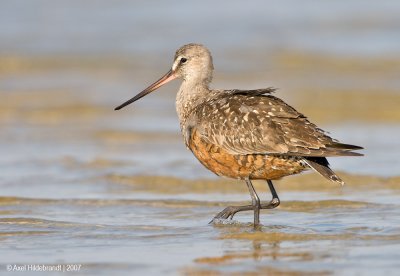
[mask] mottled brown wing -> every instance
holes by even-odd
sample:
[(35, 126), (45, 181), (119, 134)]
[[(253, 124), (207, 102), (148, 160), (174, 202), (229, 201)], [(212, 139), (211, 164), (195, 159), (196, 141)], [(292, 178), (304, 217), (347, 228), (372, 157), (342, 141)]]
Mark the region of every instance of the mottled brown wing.
[(278, 98), (270, 95), (263, 95), (262, 90), (254, 90), (247, 94), (243, 91), (221, 91), (220, 95), (204, 103), (197, 108), (191, 119), (192, 122), (197, 121), (193, 125), (206, 141), (221, 147), (233, 154), (279, 154), (301, 156), (329, 156), (352, 155), (361, 155), (350, 151), (361, 147), (338, 143), (327, 135), (315, 125), (309, 122), (305, 116)]

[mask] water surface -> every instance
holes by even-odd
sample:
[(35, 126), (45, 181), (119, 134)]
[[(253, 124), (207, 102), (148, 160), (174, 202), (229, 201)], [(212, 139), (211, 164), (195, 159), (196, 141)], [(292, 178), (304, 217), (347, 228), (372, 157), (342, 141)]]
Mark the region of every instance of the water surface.
[[(328, 3), (311, 1), (253, 2), (259, 9), (234, 1), (229, 5), (207, 1), (192, 3), (155, 1), (151, 6), (145, 1), (59, 1), (37, 0), (1, 2), (0, 15), (0, 254), (0, 272), (5, 275), (9, 264), (82, 264), (79, 274), (86, 275), (221, 275), (287, 275), (397, 275), (400, 268), (400, 187), (398, 153), (400, 146), (399, 77), (399, 4), (393, 0), (379, 3), (354, 0)], [(113, 108), (131, 97), (168, 70), (176, 47), (191, 41), (203, 42), (213, 51), (216, 70), (213, 87), (242, 88), (279, 87), (276, 95), (287, 101), (340, 141), (364, 146), (365, 158), (331, 158), (330, 162), (347, 183), (343, 188), (331, 183), (312, 172), (275, 182), (282, 204), (277, 209), (261, 211), (261, 229), (253, 230), (251, 211), (236, 215), (234, 220), (208, 225), (214, 215), (228, 205), (248, 204), (249, 198), (244, 184), (235, 180), (219, 179), (203, 168), (185, 147), (180, 134), (174, 103), (178, 81), (117, 113)], [(255, 182), (256, 188), (263, 200), (271, 199), (264, 182)]]

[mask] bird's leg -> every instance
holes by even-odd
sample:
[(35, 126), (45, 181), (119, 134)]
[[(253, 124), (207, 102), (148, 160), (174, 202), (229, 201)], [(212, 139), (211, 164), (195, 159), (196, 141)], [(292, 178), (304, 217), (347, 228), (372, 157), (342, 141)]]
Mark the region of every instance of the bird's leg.
[[(239, 206), (231, 206), (227, 207), (215, 216), (211, 222), (210, 223), (217, 219), (225, 219), (229, 218), (232, 219), (233, 217), (237, 212), (244, 211), (254, 210), (254, 205), (252, 204), (253, 205)], [(272, 199), (270, 202), (266, 203), (261, 203), (260, 205), (260, 209), (272, 209), (278, 207), (280, 203), (280, 201), (276, 191), (271, 180), (267, 180), (268, 185), (272, 195)], [(252, 197), (252, 201), (257, 203), (257, 201), (259, 202), (257, 194), (256, 195), (255, 201), (252, 195), (252, 189), (255, 193), (255, 191), (249, 179), (250, 185), (248, 183), (246, 179), (246, 184), (248, 185), (250, 193)], [(255, 220), (256, 218), (256, 210), (255, 212)]]
[(271, 180), (267, 180), (268, 185), (272, 195), (272, 200), (268, 203), (262, 203), (261, 205), (261, 209), (272, 209), (277, 207), (280, 205), (280, 201), (276, 191)]
[(252, 205), (238, 206), (231, 206), (227, 207), (215, 216), (211, 222), (210, 223), (217, 219), (225, 219), (229, 218), (232, 219), (234, 215), (238, 212), (243, 211), (254, 210), (254, 225), (258, 225), (259, 223), (259, 211), (262, 207), (260, 200), (249, 178), (245, 179), (247, 185), (252, 199)]
[(246, 178), (245, 181), (248, 187), (252, 201), (252, 205), (254, 212), (254, 226), (257, 226), (259, 223), (259, 216), (261, 207), (260, 200), (249, 178)]

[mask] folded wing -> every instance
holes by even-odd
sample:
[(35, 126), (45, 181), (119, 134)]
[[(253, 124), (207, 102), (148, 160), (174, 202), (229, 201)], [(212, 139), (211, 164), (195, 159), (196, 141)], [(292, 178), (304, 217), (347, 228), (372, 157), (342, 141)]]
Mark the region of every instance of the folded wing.
[(362, 155), (351, 150), (363, 149), (357, 146), (340, 143), (330, 137), (322, 130), (312, 123), (302, 114), (278, 98), (269, 94), (275, 90), (269, 88), (249, 91), (239, 90), (223, 91), (211, 100), (204, 103), (196, 109), (189, 122), (197, 121), (193, 125), (207, 142), (220, 146), (232, 154), (277, 154), (281, 155), (326, 157), (331, 156), (357, 156)]

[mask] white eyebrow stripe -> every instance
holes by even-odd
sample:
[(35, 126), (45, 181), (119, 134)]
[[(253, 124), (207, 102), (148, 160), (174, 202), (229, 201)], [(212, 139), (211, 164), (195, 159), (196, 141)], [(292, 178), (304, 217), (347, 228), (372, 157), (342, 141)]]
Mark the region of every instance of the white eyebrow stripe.
[(178, 56), (174, 62), (172, 66), (172, 71), (175, 71), (179, 64), (182, 57), (183, 56)]

